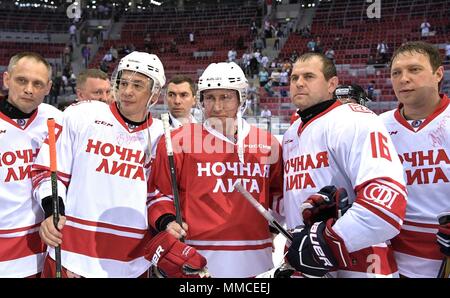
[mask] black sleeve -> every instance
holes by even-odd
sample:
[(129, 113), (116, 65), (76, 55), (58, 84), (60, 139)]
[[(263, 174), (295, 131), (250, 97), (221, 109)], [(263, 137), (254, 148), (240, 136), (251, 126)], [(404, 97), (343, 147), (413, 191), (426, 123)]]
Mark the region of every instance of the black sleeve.
[(176, 216), (172, 214), (168, 213), (166, 213), (159, 217), (155, 223), (156, 228), (158, 231), (159, 232), (164, 231), (169, 223), (176, 220)]

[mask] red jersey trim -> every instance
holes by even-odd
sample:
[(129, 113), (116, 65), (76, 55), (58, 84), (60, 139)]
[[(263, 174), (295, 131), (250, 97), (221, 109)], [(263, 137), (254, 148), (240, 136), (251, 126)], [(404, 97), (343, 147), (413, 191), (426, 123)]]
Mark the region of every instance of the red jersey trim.
[(423, 258), (425, 259), (442, 260), (443, 256), (440, 252), (438, 244), (437, 245), (436, 235), (431, 233), (426, 233), (415, 231), (406, 230), (402, 229), (400, 234), (391, 240), (391, 244), (395, 251), (409, 255)]
[(43, 253), (46, 251), (46, 247), (41, 241), (38, 231), (28, 234), (24, 236), (16, 237), (10, 237), (6, 238), (0, 237), (0, 262), (9, 261), (37, 254)]
[[(140, 229), (121, 226), (107, 223), (97, 222), (81, 219), (70, 216), (66, 216), (67, 220), (80, 224), (93, 227), (106, 228), (122, 232), (126, 232), (140, 234), (144, 235), (147, 231), (146, 229)], [(124, 236), (119, 236), (122, 237)]]
[(64, 239), (62, 245), (63, 250), (100, 259), (110, 259), (124, 262), (128, 262), (136, 259), (144, 255), (144, 239), (139, 239), (122, 236), (95, 231), (90, 231), (66, 225), (63, 230)]

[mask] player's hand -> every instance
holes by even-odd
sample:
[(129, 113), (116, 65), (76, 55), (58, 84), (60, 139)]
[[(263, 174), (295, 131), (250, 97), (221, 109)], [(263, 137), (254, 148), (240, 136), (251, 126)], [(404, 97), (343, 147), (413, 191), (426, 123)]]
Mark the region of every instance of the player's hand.
[(166, 231), (178, 239), (180, 239), (187, 236), (188, 226), (185, 222), (183, 222), (181, 227), (176, 221), (171, 221), (167, 226), (165, 231)]
[(338, 214), (340, 209), (342, 214), (350, 207), (346, 190), (343, 188), (337, 188), (332, 185), (323, 187), (318, 193), (312, 195), (305, 200), (301, 206), (303, 221), (307, 226), (311, 226), (313, 223), (318, 222), (325, 221), (331, 218), (338, 219), (340, 215)]
[(39, 234), (43, 242), (49, 246), (54, 247), (59, 246), (62, 242), (62, 233), (60, 232), (63, 228), (65, 224), (66, 220), (66, 216), (60, 216), (58, 224), (58, 229), (55, 228), (53, 221), (53, 216), (49, 216), (42, 222), (40, 227)]

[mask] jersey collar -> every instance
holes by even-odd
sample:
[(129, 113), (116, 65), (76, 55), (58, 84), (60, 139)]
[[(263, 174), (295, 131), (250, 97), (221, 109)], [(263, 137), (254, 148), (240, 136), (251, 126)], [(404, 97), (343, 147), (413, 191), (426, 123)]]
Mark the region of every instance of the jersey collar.
[(300, 124), (298, 128), (297, 133), (299, 136), (303, 131), (304, 129), (316, 120), (342, 104), (341, 102), (337, 101), (334, 102), (334, 103), (323, 111), (318, 114), (312, 118), (305, 124), (302, 121)]
[(117, 121), (130, 133), (132, 133), (140, 131), (145, 129), (151, 126), (152, 125), (153, 119), (150, 113), (148, 115), (148, 121), (146, 121), (142, 124), (134, 128), (130, 128), (130, 127), (120, 114), (118, 109), (116, 103), (111, 103), (110, 105), (110, 109)]
[(413, 132), (418, 132), (422, 129), (438, 116), (449, 106), (450, 102), (450, 101), (447, 95), (443, 94), (440, 95), (441, 99), (439, 103), (439, 104), (433, 113), (428, 116), (422, 123), (416, 131), (401, 114), (401, 108), (402, 110), (404, 104), (400, 103), (397, 109), (394, 113), (394, 118), (402, 125), (409, 130)]

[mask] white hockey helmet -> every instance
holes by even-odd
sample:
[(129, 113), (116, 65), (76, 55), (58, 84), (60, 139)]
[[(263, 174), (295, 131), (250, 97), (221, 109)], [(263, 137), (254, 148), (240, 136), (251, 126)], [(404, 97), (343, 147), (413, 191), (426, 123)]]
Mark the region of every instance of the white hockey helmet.
[(200, 77), (198, 83), (198, 92), (197, 96), (200, 102), (204, 101), (202, 95), (203, 91), (211, 89), (226, 89), (237, 90), (241, 106), (245, 103), (247, 97), (248, 81), (244, 73), (240, 67), (234, 62), (221, 62), (219, 63), (212, 63), (208, 66)]
[(134, 51), (121, 59), (118, 66), (117, 71), (117, 78), (113, 78), (114, 81), (120, 77), (123, 70), (127, 70), (143, 74), (153, 80), (152, 93), (160, 91), (165, 84), (166, 83), (166, 79), (163, 65), (158, 56), (144, 52)]

